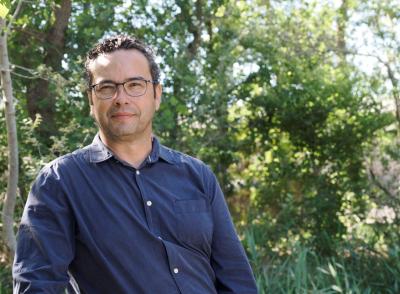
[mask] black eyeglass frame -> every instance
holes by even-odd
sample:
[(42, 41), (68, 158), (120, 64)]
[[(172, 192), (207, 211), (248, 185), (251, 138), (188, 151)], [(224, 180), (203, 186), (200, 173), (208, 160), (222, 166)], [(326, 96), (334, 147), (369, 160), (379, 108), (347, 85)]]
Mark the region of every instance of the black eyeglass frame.
[[(94, 92), (98, 98), (102, 100), (106, 100), (111, 99), (117, 92), (119, 84), (120, 85), (122, 85), (125, 92), (128, 96), (133, 97), (139, 97), (145, 95), (147, 91), (147, 83), (152, 83), (150, 84), (157, 85), (158, 83), (158, 81), (154, 81), (150, 80), (140, 77), (133, 77), (135, 78), (131, 78), (123, 82), (119, 83), (112, 81), (103, 81), (96, 84), (90, 85), (89, 88), (94, 91)], [(133, 81), (142, 81), (146, 82), (146, 87), (144, 93), (139, 95), (130, 95), (125, 88), (125, 84)], [(113, 95), (108, 98), (102, 98), (98, 96), (95, 89), (94, 88), (99, 85), (103, 84), (107, 84), (105, 83), (114, 84), (116, 87), (116, 91)]]

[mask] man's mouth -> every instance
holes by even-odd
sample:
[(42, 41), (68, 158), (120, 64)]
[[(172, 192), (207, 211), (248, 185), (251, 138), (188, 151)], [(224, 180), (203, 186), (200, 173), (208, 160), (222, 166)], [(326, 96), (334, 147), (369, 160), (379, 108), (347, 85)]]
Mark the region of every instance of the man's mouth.
[(118, 119), (127, 119), (132, 117), (136, 115), (136, 114), (129, 112), (116, 112), (111, 115), (111, 118)]

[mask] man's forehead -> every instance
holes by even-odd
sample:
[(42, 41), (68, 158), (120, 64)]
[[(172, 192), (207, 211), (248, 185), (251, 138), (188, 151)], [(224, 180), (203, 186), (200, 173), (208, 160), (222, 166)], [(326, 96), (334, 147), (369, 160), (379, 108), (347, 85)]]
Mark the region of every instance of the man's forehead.
[(130, 65), (138, 67), (144, 67), (145, 69), (149, 69), (149, 64), (147, 59), (142, 52), (135, 49), (122, 49), (108, 53), (102, 53), (98, 55), (96, 59), (92, 60), (89, 64), (90, 71), (97, 70), (106, 69), (115, 66), (125, 66)]
[(109, 66), (112, 62), (109, 58), (109, 55), (104, 54), (100, 54), (97, 58), (90, 63), (90, 65), (93, 69), (93, 66), (105, 67)]

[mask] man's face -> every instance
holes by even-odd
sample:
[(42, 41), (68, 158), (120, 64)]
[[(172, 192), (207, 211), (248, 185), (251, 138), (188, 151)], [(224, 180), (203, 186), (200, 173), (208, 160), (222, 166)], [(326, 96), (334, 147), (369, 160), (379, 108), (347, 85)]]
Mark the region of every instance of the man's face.
[[(91, 109), (91, 113), (99, 126), (101, 138), (109, 142), (126, 141), (130, 141), (151, 136), (152, 130), (152, 119), (155, 112), (159, 108), (161, 96), (161, 85), (156, 85), (155, 90), (151, 83), (148, 83), (146, 94), (138, 97), (132, 97), (126, 94), (122, 86), (118, 86), (118, 91), (112, 98), (105, 100), (100, 99), (92, 89), (88, 98), (92, 100)], [(90, 69), (93, 77), (92, 84), (97, 84), (104, 81), (112, 81), (117, 83), (121, 83), (132, 78), (142, 78), (148, 80), (152, 80), (149, 65), (147, 59), (141, 52), (134, 49), (126, 50), (122, 49), (113, 52), (101, 55), (90, 64)]]

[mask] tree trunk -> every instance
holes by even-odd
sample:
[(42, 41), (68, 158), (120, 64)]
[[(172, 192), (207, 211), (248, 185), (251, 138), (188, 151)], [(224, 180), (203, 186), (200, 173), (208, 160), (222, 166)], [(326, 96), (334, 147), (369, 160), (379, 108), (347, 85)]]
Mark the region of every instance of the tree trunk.
[(7, 191), (3, 206), (2, 218), (3, 228), (2, 234), (5, 242), (9, 249), (9, 254), (10, 260), (12, 260), (15, 252), (16, 242), (14, 231), (14, 211), (17, 194), (18, 176), (18, 153), (17, 134), (14, 101), (8, 54), (7, 43), (7, 33), (4, 19), (0, 18), (0, 28), (1, 32), (0, 39), (0, 51), (1, 55), (0, 59), (2, 94), (5, 101), (6, 122), (8, 143), (8, 176)]
[[(55, 99), (54, 95), (50, 90), (50, 81), (42, 79), (38, 79), (28, 85), (27, 98), (27, 102), (28, 112), (31, 118), (35, 119), (38, 113), (42, 118), (42, 122), (39, 127), (39, 135), (44, 142), (49, 143), (50, 136), (55, 135), (57, 130), (55, 120)], [(55, 21), (51, 27), (45, 35), (45, 56), (43, 61), (45, 65), (55, 71), (61, 71), (61, 62), (63, 57), (65, 45), (65, 36), (72, 7), (71, 0), (62, 0), (60, 4), (55, 7), (54, 13)]]

